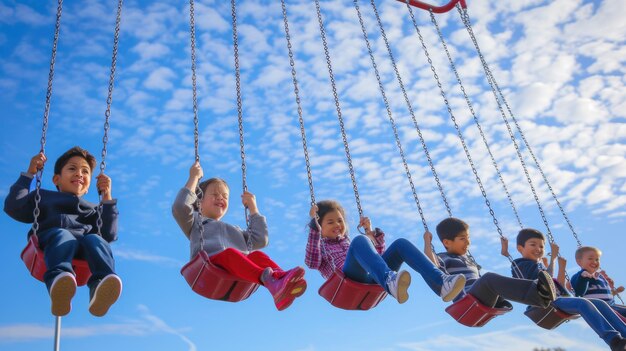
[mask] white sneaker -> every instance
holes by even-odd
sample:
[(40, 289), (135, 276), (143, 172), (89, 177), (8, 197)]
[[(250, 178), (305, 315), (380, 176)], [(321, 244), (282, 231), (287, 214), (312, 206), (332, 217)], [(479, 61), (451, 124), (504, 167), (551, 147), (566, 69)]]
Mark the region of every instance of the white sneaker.
[(74, 275), (68, 272), (62, 272), (55, 277), (51, 285), (50, 292), (49, 291), (51, 302), (51, 313), (56, 316), (66, 316), (71, 310), (71, 301), (75, 294), (77, 285)]
[(440, 295), (444, 302), (448, 302), (452, 300), (463, 290), (465, 286), (466, 278), (463, 274), (457, 274), (453, 275), (447, 275), (443, 278), (443, 282)]
[(109, 274), (102, 279), (95, 289), (89, 305), (89, 312), (93, 315), (99, 317), (104, 316), (112, 305), (117, 301), (121, 293), (122, 285), (121, 279), (116, 274)]
[(387, 280), (387, 286), (390, 293), (398, 302), (402, 304), (408, 300), (408, 288), (411, 282), (411, 277), (408, 271), (403, 270), (398, 272), (392, 272), (388, 275)]

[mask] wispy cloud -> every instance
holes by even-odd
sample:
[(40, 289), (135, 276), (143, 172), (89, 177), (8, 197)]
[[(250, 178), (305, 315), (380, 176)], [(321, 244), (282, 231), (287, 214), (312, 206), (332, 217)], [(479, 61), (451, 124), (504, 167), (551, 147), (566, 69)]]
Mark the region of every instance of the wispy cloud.
[[(147, 306), (143, 305), (138, 305), (137, 309), (141, 317), (138, 319), (132, 319), (122, 323), (87, 326), (75, 327), (63, 327), (63, 338), (89, 338), (97, 336), (108, 336), (145, 337), (151, 335), (164, 333), (176, 336), (188, 346), (187, 351), (197, 351), (196, 345), (180, 331), (168, 325), (164, 320), (153, 314)], [(54, 336), (54, 327), (50, 326), (34, 324), (14, 324), (16, 325), (0, 326), (0, 342), (10, 343), (19, 342), (26, 342), (39, 339), (48, 339)]]

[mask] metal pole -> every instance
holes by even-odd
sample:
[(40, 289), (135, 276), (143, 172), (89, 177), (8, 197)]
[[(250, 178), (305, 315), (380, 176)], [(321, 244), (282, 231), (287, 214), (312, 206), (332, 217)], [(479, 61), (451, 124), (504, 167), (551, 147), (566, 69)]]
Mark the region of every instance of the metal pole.
[(61, 318), (60, 316), (56, 316), (55, 331), (54, 351), (59, 351), (60, 349), (60, 342), (61, 322)]

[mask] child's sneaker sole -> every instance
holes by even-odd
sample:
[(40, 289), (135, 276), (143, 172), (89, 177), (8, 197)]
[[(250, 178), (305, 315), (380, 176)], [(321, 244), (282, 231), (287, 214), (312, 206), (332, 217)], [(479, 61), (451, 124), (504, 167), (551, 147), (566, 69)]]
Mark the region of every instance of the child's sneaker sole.
[(69, 273), (60, 273), (63, 275), (57, 278), (56, 278), (52, 285), (50, 290), (51, 308), (51, 313), (56, 316), (66, 316), (71, 310), (71, 301), (75, 294), (77, 286), (74, 277)]
[(102, 280), (96, 288), (94, 295), (89, 306), (89, 312), (93, 315), (99, 317), (104, 316), (112, 305), (117, 301), (121, 293), (122, 285), (120, 278), (115, 275), (108, 275)]
[(400, 304), (405, 303), (408, 299), (409, 295), (408, 294), (408, 286), (409, 288), (411, 282), (411, 278), (410, 274), (406, 271), (402, 271), (398, 273), (399, 277), (398, 276), (397, 300)]
[(462, 290), (464, 289), (466, 281), (466, 277), (462, 275), (455, 281), (455, 284), (451, 290), (444, 296), (441, 297), (444, 302), (448, 302), (452, 300), (459, 295)]

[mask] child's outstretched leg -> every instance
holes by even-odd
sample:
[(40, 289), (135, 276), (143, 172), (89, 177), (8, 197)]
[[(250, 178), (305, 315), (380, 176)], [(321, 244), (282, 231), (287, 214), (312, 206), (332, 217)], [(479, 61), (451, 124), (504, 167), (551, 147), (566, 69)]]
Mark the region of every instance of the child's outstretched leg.
[(283, 271), (277, 264), (261, 251), (255, 251), (248, 255), (249, 259), (260, 267), (266, 267), (263, 271), (260, 279), (264, 286), (266, 286), (274, 298), (275, 304), (278, 310), (283, 310), (289, 307), (297, 297), (302, 296), (306, 290), (307, 284), (304, 278), (305, 270), (301, 267), (297, 267), (287, 271)]
[(465, 276), (461, 274), (450, 275), (446, 274), (435, 266), (426, 256), (409, 241), (403, 238), (400, 238), (392, 243), (383, 254), (382, 257), (390, 269), (397, 271), (404, 261), (417, 272), (421, 274), (423, 278), (431, 289), (445, 301), (450, 301), (456, 297), (464, 288), (466, 280)]
[[(302, 295), (306, 288), (306, 283), (303, 278), (304, 274), (304, 269), (298, 267), (289, 271), (285, 272), (265, 254), (260, 251), (256, 251), (247, 256), (237, 249), (228, 248), (223, 251), (210, 257), (210, 261), (219, 266), (234, 276), (245, 281), (265, 285), (273, 296), (277, 308), (280, 310), (287, 308), (293, 301), (295, 297)], [(263, 266), (258, 265), (255, 261), (263, 265)]]
[(579, 314), (598, 335), (601, 338), (610, 346), (612, 350), (625, 350), (626, 344), (622, 334), (612, 326), (592, 302), (584, 298), (574, 297), (560, 297), (553, 302), (553, 305), (565, 312), (571, 314)]
[(409, 273), (404, 270), (397, 272), (389, 267), (385, 261), (377, 252), (369, 238), (363, 235), (357, 235), (352, 241), (344, 264), (343, 271), (347, 277), (353, 280), (364, 283), (369, 283), (376, 282), (395, 298), (400, 303), (405, 303), (408, 299), (408, 288), (411, 282), (411, 277)]
[(90, 297), (89, 312), (93, 315), (99, 317), (104, 316), (115, 302), (119, 299), (122, 289), (122, 280), (114, 273), (114, 261), (112, 252), (109, 243), (100, 236), (95, 234), (89, 234), (84, 236), (81, 243), (85, 258), (89, 265), (92, 275), (87, 283), (90, 290)]
[(489, 272), (480, 277), (471, 287), (468, 292), (476, 297), (482, 303), (490, 307), (494, 307), (500, 298), (514, 301), (528, 305), (540, 307), (546, 307), (556, 298), (556, 292), (554, 284), (549, 274), (544, 271), (540, 271), (539, 277), (536, 281), (506, 277), (498, 274)]
[(76, 285), (75, 274), (72, 268), (71, 262), (75, 255), (79, 244), (73, 234), (66, 230), (58, 228), (54, 228), (42, 232), (38, 234), (39, 243), (44, 252), (44, 258), (48, 269), (44, 275), (44, 281), (48, 289), (51, 300), (51, 311), (54, 316), (63, 316), (68, 314), (71, 310), (71, 301), (76, 291)]

